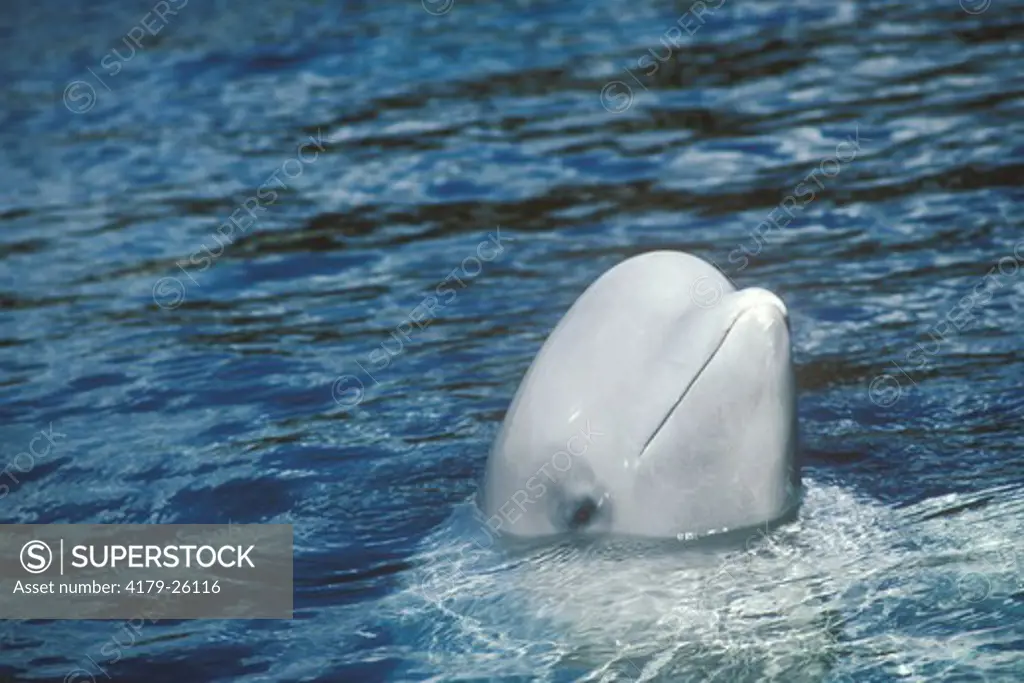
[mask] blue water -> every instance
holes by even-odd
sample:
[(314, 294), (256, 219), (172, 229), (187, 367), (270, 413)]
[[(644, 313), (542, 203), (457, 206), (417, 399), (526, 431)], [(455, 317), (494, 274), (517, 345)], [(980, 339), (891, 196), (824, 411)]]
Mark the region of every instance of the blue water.
[[(0, 509), (4, 523), (291, 523), (296, 531), (294, 621), (183, 621), (148, 625), (115, 660), (100, 651), (124, 627), (116, 622), (5, 622), (0, 625), (0, 681), (268, 681), (573, 680), (583, 673), (547, 660), (530, 675), (455, 670), (434, 654), (458, 647), (423, 631), (428, 611), (406, 624), (382, 609), (406, 589), (426, 539), (475, 491), (489, 445), (518, 382), (552, 325), (591, 281), (622, 258), (651, 249), (680, 249), (714, 261), (743, 286), (767, 286), (791, 309), (806, 477), (892, 510), (921, 504), (955, 517), (962, 501), (990, 501), (992, 528), (1020, 530), (1024, 401), (1024, 224), (1019, 215), (1024, 173), (1024, 3), (1009, 0), (820, 2), (727, 0), (696, 23), (687, 3), (640, 0), (516, 2), (104, 1), (33, 0), (6, 7), (0, 22), (0, 259), (0, 466), (14, 466)], [(1024, 544), (1010, 533), (997, 568), (1007, 588), (998, 600), (950, 600), (928, 612), (900, 609), (872, 619), (870, 633), (915, 629), (948, 640), (970, 635), (982, 642), (966, 681), (1024, 678)], [(888, 669), (870, 656), (834, 664), (834, 681), (930, 680), (936, 670)], [(39, 458), (15, 460), (40, 430), (52, 431), (53, 445)]]

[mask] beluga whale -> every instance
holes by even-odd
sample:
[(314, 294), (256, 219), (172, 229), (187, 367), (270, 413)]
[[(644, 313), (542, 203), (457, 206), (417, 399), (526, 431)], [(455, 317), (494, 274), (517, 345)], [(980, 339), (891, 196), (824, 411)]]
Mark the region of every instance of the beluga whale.
[[(950, 665), (997, 669), (1005, 647), (986, 648), (996, 637), (986, 628), (956, 643), (974, 652), (968, 662), (937, 647), (934, 632), (901, 627), (890, 615), (925, 610), (935, 619), (962, 618), (964, 577), (997, 575), (981, 563), (992, 542), (1009, 549), (1021, 533), (1018, 489), (980, 493), (982, 499), (944, 496), (899, 509), (800, 466), (789, 314), (781, 298), (761, 287), (738, 288), (713, 265), (686, 253), (658, 251), (627, 258), (599, 276), (575, 301), (542, 345), (522, 379), (487, 454), (480, 487), (423, 540), (401, 590), (381, 602), (396, 641), (417, 654), (400, 674), (409, 680), (544, 680), (763, 683), (819, 683), (863, 678), (939, 680)], [(1006, 580), (991, 601), (1000, 604), (1017, 584)], [(390, 640), (380, 656), (394, 656)]]
[(800, 483), (794, 379), (788, 311), (781, 299), (768, 290), (755, 287), (738, 289), (714, 266), (688, 253), (656, 250), (629, 258), (608, 270), (584, 291), (555, 327), (532, 362), (516, 392), (488, 456), (478, 502), (491, 530), (508, 537), (531, 538), (602, 534), (654, 538), (692, 538), (786, 520), (798, 506)]

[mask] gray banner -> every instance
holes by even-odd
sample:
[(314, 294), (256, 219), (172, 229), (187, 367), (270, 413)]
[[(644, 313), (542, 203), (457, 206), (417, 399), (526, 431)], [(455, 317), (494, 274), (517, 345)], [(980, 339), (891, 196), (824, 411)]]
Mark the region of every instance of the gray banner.
[(0, 619), (95, 619), (292, 618), (293, 592), (293, 530), (291, 525), (165, 525), (0, 525)]

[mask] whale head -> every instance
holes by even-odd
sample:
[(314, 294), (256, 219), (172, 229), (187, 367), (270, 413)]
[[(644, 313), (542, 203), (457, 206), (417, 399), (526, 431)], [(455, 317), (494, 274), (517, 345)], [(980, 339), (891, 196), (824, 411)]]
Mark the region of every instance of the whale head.
[(777, 520), (795, 508), (799, 493), (794, 379), (787, 308), (777, 296), (760, 288), (738, 290), (715, 267), (687, 253), (658, 251), (629, 258), (603, 274), (575, 302), (544, 343), (517, 390), (488, 457), (479, 502), (492, 530), (515, 537), (606, 534), (662, 538), (680, 538), (749, 527)]

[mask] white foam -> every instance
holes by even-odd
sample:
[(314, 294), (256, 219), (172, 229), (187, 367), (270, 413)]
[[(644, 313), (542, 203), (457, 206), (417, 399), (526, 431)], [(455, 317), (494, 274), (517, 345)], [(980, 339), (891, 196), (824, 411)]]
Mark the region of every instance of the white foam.
[(582, 680), (615, 680), (615, 675), (640, 680), (818, 680), (866, 670), (883, 671), (899, 680), (922, 680), (935, 671), (971, 671), (1013, 666), (979, 647), (1005, 638), (993, 628), (951, 640), (901, 629), (896, 614), (903, 609), (915, 609), (914, 626), (918, 631), (969, 612), (980, 620), (987, 608), (1021, 589), (1024, 556), (1019, 549), (1021, 515), (1009, 489), (937, 499), (897, 511), (843, 489), (809, 481), (799, 519), (778, 529), (753, 534), (744, 546), (716, 550), (686, 543), (671, 547), (624, 543), (550, 546), (519, 554), (507, 554), (467, 538), (468, 507), (427, 541), (409, 586), (391, 601), (426, 639), (424, 672), (445, 672), (445, 681), (517, 674), (543, 680), (570, 669)]

